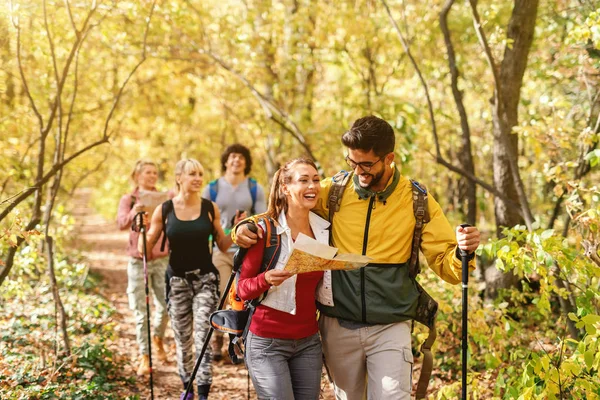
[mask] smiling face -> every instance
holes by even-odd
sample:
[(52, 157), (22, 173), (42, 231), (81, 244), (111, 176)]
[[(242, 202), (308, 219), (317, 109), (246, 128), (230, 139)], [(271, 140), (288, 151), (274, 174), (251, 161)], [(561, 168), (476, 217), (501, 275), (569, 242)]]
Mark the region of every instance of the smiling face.
[(152, 190), (155, 186), (158, 179), (158, 171), (156, 167), (152, 164), (148, 164), (143, 166), (141, 170), (137, 175), (136, 180), (138, 187), (145, 190)]
[(204, 170), (201, 164), (195, 160), (189, 159), (180, 161), (176, 167), (176, 180), (179, 189), (185, 193), (196, 193), (200, 192), (202, 186)]
[(286, 196), (288, 207), (292, 207), (309, 210), (315, 207), (320, 190), (320, 178), (316, 169), (312, 165), (298, 163), (291, 167), (291, 178), (290, 182), (283, 185), (283, 191)]
[(359, 179), (359, 183), (361, 187), (370, 189), (374, 191), (379, 191), (384, 189), (392, 171), (389, 167), (394, 158), (394, 154), (390, 153), (383, 157), (378, 157), (373, 150), (366, 152), (359, 149), (348, 149), (347, 162)]
[(230, 153), (225, 164), (226, 172), (230, 172), (236, 175), (239, 174), (244, 174), (246, 166), (246, 160), (244, 156), (240, 153)]

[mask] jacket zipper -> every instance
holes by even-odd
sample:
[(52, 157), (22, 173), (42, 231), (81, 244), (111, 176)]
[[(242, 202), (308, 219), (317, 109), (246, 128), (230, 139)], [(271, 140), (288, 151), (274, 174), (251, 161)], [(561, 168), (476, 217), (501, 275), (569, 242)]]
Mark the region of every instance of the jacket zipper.
[[(371, 215), (373, 208), (375, 197), (371, 197), (369, 202), (368, 211), (366, 219), (363, 242), (363, 248), (362, 255), (366, 255), (368, 243), (368, 239)], [(366, 308), (365, 285), (365, 269), (361, 267), (360, 271), (361, 283), (361, 291), (362, 313), (362, 322), (366, 324)]]

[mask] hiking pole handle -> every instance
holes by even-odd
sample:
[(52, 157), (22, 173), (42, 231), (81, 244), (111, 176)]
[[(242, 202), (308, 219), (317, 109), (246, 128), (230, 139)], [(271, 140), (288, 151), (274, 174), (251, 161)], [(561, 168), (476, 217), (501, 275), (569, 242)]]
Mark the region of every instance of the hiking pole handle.
[(141, 211), (137, 213), (136, 213), (134, 217), (132, 222), (131, 229), (132, 230), (137, 232), (139, 228), (139, 230), (145, 229), (144, 218), (145, 211)]
[[(462, 266), (462, 281), (463, 285), (467, 285), (468, 283), (468, 272), (469, 274), (468, 267), (469, 257), (470, 253), (465, 250), (459, 248), (459, 254), (461, 258)], [(471, 225), (464, 223), (466, 224), (461, 224), (460, 227), (464, 228), (471, 227)]]

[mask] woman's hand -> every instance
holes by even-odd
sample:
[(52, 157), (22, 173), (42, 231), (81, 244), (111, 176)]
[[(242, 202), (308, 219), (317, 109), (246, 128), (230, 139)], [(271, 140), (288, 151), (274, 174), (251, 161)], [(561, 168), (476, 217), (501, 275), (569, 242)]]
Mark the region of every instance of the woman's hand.
[(267, 283), (272, 286), (277, 286), (281, 285), (284, 281), (294, 275), (287, 271), (279, 270), (275, 270), (271, 269), (265, 273), (264, 277), (266, 282)]

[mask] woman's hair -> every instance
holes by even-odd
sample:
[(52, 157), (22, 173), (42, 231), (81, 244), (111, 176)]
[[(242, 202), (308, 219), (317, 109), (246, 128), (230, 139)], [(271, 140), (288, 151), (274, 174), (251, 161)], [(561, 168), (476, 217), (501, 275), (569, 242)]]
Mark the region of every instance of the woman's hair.
[[(175, 175), (177, 179), (183, 173), (187, 174), (193, 171), (198, 171), (203, 173), (204, 169), (200, 162), (191, 158), (183, 159), (178, 161), (175, 167)], [(176, 181), (177, 189), (180, 190), (180, 184)]]
[(130, 176), (131, 179), (135, 187), (136, 186), (137, 188), (137, 179), (138, 175), (142, 172), (143, 168), (148, 165), (153, 166), (157, 169), (158, 169), (157, 164), (154, 162), (149, 160), (143, 159), (139, 159), (136, 163)]
[(287, 212), (288, 207), (287, 198), (283, 190), (283, 184), (287, 184), (291, 182), (292, 178), (292, 168), (296, 165), (301, 164), (310, 165), (318, 171), (317, 167), (313, 161), (307, 158), (300, 157), (289, 161), (278, 170), (275, 174), (273, 180), (269, 197), (269, 201), (268, 208), (266, 212), (267, 216), (277, 220), (282, 212)]

